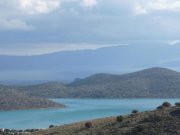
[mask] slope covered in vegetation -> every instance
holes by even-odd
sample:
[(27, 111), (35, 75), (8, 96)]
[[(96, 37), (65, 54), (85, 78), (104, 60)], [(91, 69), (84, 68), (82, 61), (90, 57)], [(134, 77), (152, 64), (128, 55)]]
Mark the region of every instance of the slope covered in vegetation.
[(93, 120), (89, 122), (82, 122), (69, 125), (66, 125), (58, 127), (54, 127), (36, 132), (35, 132), (30, 135), (179, 135), (180, 133), (180, 106), (170, 107), (169, 104), (165, 103), (165, 104), (154, 111), (145, 111), (147, 112), (138, 113), (137, 111), (133, 111), (133, 113), (129, 115), (125, 116), (120, 116), (101, 119), (95, 120)]
[(18, 89), (28, 92), (31, 96), (37, 96), (47, 98), (140, 98), (145, 98), (149, 97), (154, 98), (176, 98), (180, 97), (180, 73), (175, 71), (163, 68), (151, 68), (140, 71), (132, 73), (120, 75), (100, 74), (96, 74), (92, 76), (88, 77), (84, 79), (77, 79), (73, 82), (69, 84), (64, 84), (56, 82), (52, 83), (48, 83), (31, 86), (22, 87)]
[(16, 110), (33, 109), (50, 108), (48, 107), (56, 108), (54, 107), (60, 108), (64, 107), (64, 106), (43, 98), (33, 97), (35, 96), (30, 96), (25, 92), (20, 91), (1, 85), (0, 88), (0, 110)]

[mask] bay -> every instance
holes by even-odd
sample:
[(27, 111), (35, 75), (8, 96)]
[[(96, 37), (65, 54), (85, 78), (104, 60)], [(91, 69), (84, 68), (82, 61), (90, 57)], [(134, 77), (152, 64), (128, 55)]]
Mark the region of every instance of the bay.
[(180, 101), (180, 99), (50, 99), (52, 100), (63, 104), (67, 106), (66, 108), (62, 109), (47, 109), (31, 110), (9, 111), (0, 111), (0, 128), (17, 129), (27, 129), (48, 128), (49, 125), (58, 125), (69, 124), (75, 122), (100, 118), (121, 115), (130, 114), (133, 109), (136, 109), (140, 111), (151, 110), (155, 109), (156, 107), (160, 105), (165, 101), (167, 101), (173, 104)]

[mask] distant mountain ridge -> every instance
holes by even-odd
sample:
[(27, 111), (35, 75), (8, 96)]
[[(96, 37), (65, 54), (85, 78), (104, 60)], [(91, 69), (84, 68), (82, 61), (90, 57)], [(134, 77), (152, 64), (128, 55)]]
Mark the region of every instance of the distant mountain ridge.
[(84, 79), (78, 79), (71, 83), (69, 84), (72, 85), (76, 85), (78, 83), (82, 83), (87, 81), (89, 83), (93, 82), (96, 83), (100, 82), (103, 83), (103, 81), (116, 81), (118, 79), (130, 78), (137, 77), (148, 77), (169, 76), (175, 76), (179, 74), (180, 76), (180, 73), (169, 69), (164, 68), (160, 68), (157, 67), (153, 68), (145, 69), (143, 70), (131, 73), (124, 74), (122, 75), (118, 75), (104, 74), (102, 73), (93, 75)]
[(30, 95), (48, 98), (180, 98), (180, 73), (169, 69), (163, 68), (150, 68), (141, 71), (125, 74), (120, 75), (104, 74), (96, 74), (91, 76), (84, 79), (77, 79), (73, 82), (68, 84), (64, 84), (56, 82), (22, 87), (18, 88), (29, 93)]
[(0, 55), (0, 81), (6, 80), (15, 81), (21, 80), (26, 81), (35, 81), (33, 80), (42, 81), (60, 81), (69, 82), (73, 80), (77, 77), (82, 78), (86, 77), (92, 74), (95, 74), (100, 72), (114, 74), (125, 73), (132, 72), (150, 67), (165, 67), (175, 69), (180, 71), (180, 45), (171, 45), (164, 43), (154, 43), (145, 42), (141, 43), (134, 43), (127, 45), (112, 47), (103, 48), (95, 50), (68, 51), (65, 51), (49, 54), (33, 56), (4, 56)]

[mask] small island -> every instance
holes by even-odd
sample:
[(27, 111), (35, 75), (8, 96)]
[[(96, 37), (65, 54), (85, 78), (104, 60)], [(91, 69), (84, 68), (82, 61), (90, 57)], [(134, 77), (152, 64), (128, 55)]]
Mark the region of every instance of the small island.
[(28, 93), (17, 90), (9, 87), (3, 86), (1, 86), (0, 89), (0, 110), (2, 111), (19, 110), (39, 109), (50, 108), (64, 108), (65, 106), (61, 104), (56, 103), (47, 99), (37, 97), (33, 96), (30, 96)]

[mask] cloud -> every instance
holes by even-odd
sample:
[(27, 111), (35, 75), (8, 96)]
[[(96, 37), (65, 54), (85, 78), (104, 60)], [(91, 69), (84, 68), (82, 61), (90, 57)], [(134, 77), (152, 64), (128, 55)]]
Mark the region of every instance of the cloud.
[(52, 12), (59, 8), (61, 4), (61, 0), (9, 0), (11, 1), (4, 0), (0, 0), (0, 18), (3, 17), (17, 17), (25, 15), (29, 15), (44, 14)]
[(98, 1), (96, 0), (82, 0), (81, 5), (83, 7), (87, 8), (91, 8), (97, 5), (98, 3)]
[(171, 11), (180, 11), (180, 1), (178, 0), (151, 0), (143, 2), (137, 1), (136, 0), (135, 9), (135, 13), (138, 14), (146, 14), (156, 11), (166, 10)]
[(19, 8), (21, 10), (25, 13), (28, 14), (39, 14), (48, 13), (53, 11), (60, 7), (60, 0), (18, 0)]
[(29, 30), (27, 31), (32, 30), (34, 29), (33, 26), (29, 25), (26, 23), (20, 20), (14, 19), (10, 20), (4, 19), (0, 19), (0, 31), (9, 30), (24, 30), (26, 31)]
[(180, 40), (172, 40), (168, 41), (168, 44), (171, 45), (178, 45), (176, 44), (180, 43)]
[(56, 52), (65, 51), (69, 51), (86, 50), (95, 50), (100, 48), (109, 47), (113, 47), (123, 45), (128, 45), (126, 44), (120, 44), (116, 45), (114, 44), (110, 45), (90, 44), (69, 44), (51, 43), (37, 43), (39, 44), (33, 43), (29, 43), (24, 44), (11, 44), (1, 45), (0, 54), (1, 55), (11, 55), (22, 56), (39, 55), (52, 53)]
[[(0, 38), (1, 36), (0, 43), (29, 43), (49, 42), (54, 43), (54, 42), (62, 44), (65, 43), (69, 44), (74, 43), (74, 44), (89, 43), (111, 44), (118, 43), (125, 40), (165, 40), (180, 39), (180, 27), (179, 25), (180, 21), (179, 12), (180, 14), (179, 2), (176, 0), (9, 0), (0, 0)], [(9, 31), (10, 29), (14, 30), (13, 32)], [(33, 31), (26, 31), (34, 29)], [(20, 32), (19, 30), (25, 30)]]
[(27, 24), (26, 22), (27, 16), (28, 15), (46, 14), (55, 10), (60, 7), (60, 0), (11, 0), (11, 2), (9, 1), (4, 0), (0, 0), (0, 29), (1, 31), (10, 30), (17, 30), (17, 31), (22, 30), (26, 30), (27, 31), (35, 29), (33, 28), (35, 27), (31, 24)]

